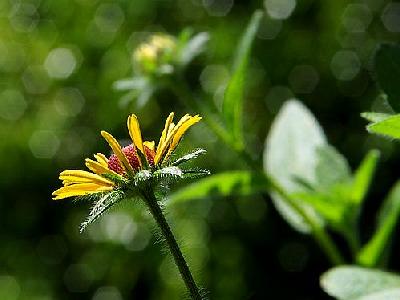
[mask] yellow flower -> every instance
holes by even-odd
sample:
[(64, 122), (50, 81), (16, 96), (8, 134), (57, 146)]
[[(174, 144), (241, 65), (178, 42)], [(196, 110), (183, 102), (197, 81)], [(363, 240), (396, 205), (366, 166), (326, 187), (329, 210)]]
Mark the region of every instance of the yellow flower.
[(133, 114), (128, 117), (127, 125), (132, 142), (132, 144), (122, 148), (118, 142), (112, 135), (105, 131), (101, 131), (101, 134), (111, 147), (113, 154), (108, 158), (104, 155), (100, 153), (94, 154), (95, 160), (86, 159), (85, 164), (91, 172), (80, 170), (66, 170), (60, 173), (59, 177), (64, 186), (52, 193), (55, 200), (76, 196), (84, 196), (97, 193), (104, 193), (116, 189), (123, 183), (129, 184), (130, 181), (137, 172), (142, 169), (157, 170), (167, 163), (172, 153), (179, 143), (186, 131), (193, 125), (201, 120), (199, 115), (191, 116), (188, 114), (182, 117), (176, 125), (173, 122), (174, 112), (167, 117), (157, 148), (153, 141), (143, 141), (137, 116)]

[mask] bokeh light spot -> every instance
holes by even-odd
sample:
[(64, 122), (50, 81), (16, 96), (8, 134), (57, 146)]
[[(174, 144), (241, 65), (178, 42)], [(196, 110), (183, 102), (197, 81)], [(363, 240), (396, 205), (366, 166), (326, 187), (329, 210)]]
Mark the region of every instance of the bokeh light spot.
[(50, 77), (56, 78), (60, 79), (67, 78), (72, 74), (75, 69), (77, 65), (77, 61), (75, 56), (71, 50), (67, 48), (56, 48), (51, 50), (46, 59), (44, 65), (47, 72)]
[(36, 8), (32, 3), (24, 3), (16, 0), (9, 15), (10, 23), (15, 31), (24, 32), (29, 32), (35, 29), (38, 23), (40, 18)]
[(381, 18), (382, 22), (387, 30), (391, 32), (400, 32), (400, 3), (390, 3), (388, 4), (387, 4), (382, 13)]
[(226, 67), (221, 65), (207, 65), (203, 70), (200, 76), (200, 82), (203, 89), (205, 91), (208, 93), (212, 94), (217, 91), (216, 90), (222, 86), (225, 87), (229, 79), (229, 73)]
[(101, 221), (102, 229), (106, 237), (110, 240), (121, 244), (128, 245), (132, 240), (137, 231), (137, 227), (130, 216), (124, 213), (112, 213), (104, 216)]
[(42, 94), (47, 92), (50, 84), (50, 80), (46, 72), (42, 66), (30, 66), (29, 65), (22, 75), (22, 80), (25, 87), (28, 92), (32, 94)]
[(29, 145), (31, 150), (33, 154), (36, 158), (52, 158), (56, 153), (60, 145), (60, 141), (53, 131), (47, 130), (38, 130), (33, 133), (29, 141)]
[(21, 92), (17, 90), (13, 90), (9, 89), (4, 91), (0, 95), (0, 117), (7, 120), (12, 121), (17, 120), (22, 117), (27, 107), (27, 103), (24, 97)]
[(119, 290), (115, 287), (110, 286), (106, 286), (104, 287), (100, 287), (95, 293), (92, 299), (93, 300), (123, 300), (122, 296)]
[(267, 13), (271, 18), (281, 20), (288, 19), (291, 15), (295, 9), (296, 5), (296, 0), (265, 0), (264, 3)]
[(265, 15), (262, 20), (259, 29), (257, 33), (257, 36), (262, 39), (270, 40), (275, 39), (280, 32), (282, 27), (282, 21), (277, 19), (273, 19)]
[(58, 113), (65, 116), (69, 116), (73, 117), (80, 113), (83, 107), (85, 102), (84, 98), (78, 89), (74, 88), (61, 88), (57, 93), (54, 99), (54, 104)]
[(4, 276), (0, 276), (0, 299), (9, 300), (15, 300), (19, 298), (20, 293), (21, 289), (19, 284), (15, 278), (11, 276), (10, 276), (2, 275)]
[(225, 16), (229, 13), (233, 6), (234, 2), (233, 0), (202, 0), (203, 4), (207, 11), (209, 15), (213, 16), (217, 16), (220, 17)]
[(94, 20), (96, 24), (100, 31), (105, 32), (109, 32), (113, 33), (117, 31), (124, 22), (124, 13), (120, 7), (120, 6), (114, 3), (109, 3), (105, 4), (101, 4), (98, 8), (95, 15)]
[(331, 61), (331, 69), (333, 74), (336, 78), (340, 80), (347, 81), (352, 80), (360, 72), (361, 64), (360, 60), (358, 56), (354, 51), (346, 50), (340, 50), (334, 55)]
[(372, 14), (370, 10), (367, 5), (361, 4), (349, 4), (344, 11), (342, 17), (342, 23), (345, 29), (350, 32), (365, 32), (372, 20)]

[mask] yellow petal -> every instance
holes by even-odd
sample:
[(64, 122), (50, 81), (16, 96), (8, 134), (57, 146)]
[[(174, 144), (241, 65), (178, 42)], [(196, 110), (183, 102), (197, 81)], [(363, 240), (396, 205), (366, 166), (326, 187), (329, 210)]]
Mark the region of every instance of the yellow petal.
[(86, 160), (85, 158), (85, 164), (89, 170), (90, 169), (93, 172), (99, 175), (106, 174), (112, 174), (117, 175), (117, 173), (111, 170), (106, 166), (100, 163), (87, 158)]
[(108, 159), (105, 155), (101, 153), (98, 153), (93, 156), (96, 158), (97, 162), (98, 162), (105, 167), (108, 167)]
[(172, 122), (170, 125), (166, 139), (160, 148), (159, 157), (154, 158), (155, 164), (157, 164), (162, 163), (169, 155), (172, 152), (173, 148), (170, 152), (169, 149), (173, 141), (173, 139), (179, 128), (188, 121), (192, 118), (189, 114), (185, 114), (180, 120), (176, 126)]
[(93, 183), (105, 186), (113, 186), (114, 184), (113, 182), (101, 176), (86, 171), (80, 170), (66, 170), (62, 172), (61, 171), (59, 178), (64, 181), (66, 182), (73, 183)]
[(147, 141), (143, 142), (143, 145), (147, 147), (149, 149), (153, 151), (154, 151), (155, 147), (155, 142), (153, 141), (149, 142), (151, 141)]
[(166, 145), (166, 141), (174, 126), (174, 123), (172, 123), (174, 117), (174, 113), (172, 111), (166, 120), (164, 128), (156, 150), (156, 154), (154, 160), (155, 164), (159, 164), (158, 163), (165, 152)]
[(197, 116), (191, 116), (183, 122), (179, 122), (176, 126), (177, 130), (174, 133), (174, 135), (167, 154), (164, 159), (167, 159), (177, 146), (179, 143), (184, 134), (190, 127), (198, 122), (202, 119), (200, 116), (196, 115)]
[(99, 192), (111, 191), (114, 187), (108, 187), (100, 185), (93, 183), (78, 183), (80, 184), (75, 184), (63, 187), (53, 192), (52, 195), (55, 196), (53, 199), (54, 200), (62, 199), (75, 196), (81, 196)]
[(141, 137), (141, 132), (138, 120), (136, 116), (136, 115), (133, 114), (128, 117), (128, 119), (127, 124), (130, 136), (132, 140), (134, 145), (144, 154), (145, 154), (143, 146), (142, 135)]
[(171, 124), (174, 117), (174, 113), (172, 111), (168, 117), (167, 117), (164, 128), (162, 132), (162, 134), (160, 138), (159, 143), (157, 148), (165, 141)]
[(125, 155), (122, 151), (121, 147), (117, 141), (112, 135), (105, 131), (101, 131), (101, 134), (106, 140), (110, 146), (112, 150), (122, 164), (122, 168), (129, 173), (133, 173), (133, 169), (131, 165), (129, 164), (128, 160)]

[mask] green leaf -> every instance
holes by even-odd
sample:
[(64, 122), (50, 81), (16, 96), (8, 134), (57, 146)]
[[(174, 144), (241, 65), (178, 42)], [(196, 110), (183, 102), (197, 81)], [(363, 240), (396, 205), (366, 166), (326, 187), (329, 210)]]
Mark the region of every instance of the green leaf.
[(185, 66), (191, 62), (194, 58), (203, 52), (209, 40), (209, 34), (205, 32), (201, 32), (192, 37), (182, 48), (180, 53), (179, 62), (180, 65)]
[(242, 117), (244, 90), (244, 85), (252, 44), (255, 37), (263, 15), (262, 11), (256, 11), (253, 15), (247, 28), (238, 46), (233, 65), (233, 71), (224, 95), (223, 112), (228, 125), (232, 131), (233, 137), (242, 143), (243, 138)]
[(375, 150), (371, 150), (364, 159), (356, 171), (353, 179), (351, 199), (353, 204), (360, 204), (364, 199), (370, 185), (380, 155), (379, 151)]
[(162, 177), (166, 176), (177, 177), (181, 178), (183, 176), (183, 172), (182, 171), (179, 167), (175, 166), (167, 166), (169, 167), (165, 167), (154, 172), (154, 176), (158, 176)]
[(316, 189), (330, 189), (334, 185), (335, 185), (339, 182), (343, 182), (350, 181), (351, 177), (351, 171), (347, 161), (345, 157), (341, 154), (333, 147), (329, 145), (324, 145), (317, 148), (316, 151), (317, 156), (316, 175), (316, 183), (315, 185)]
[(207, 151), (204, 149), (197, 149), (179, 158), (172, 163), (173, 166), (177, 166), (181, 164), (189, 161), (195, 159), (201, 155), (205, 154)]
[[(317, 155), (317, 149), (327, 144), (325, 136), (322, 129), (310, 111), (302, 104), (298, 101), (292, 100), (285, 103), (273, 123), (264, 148), (264, 168), (265, 172), (275, 179), (287, 192), (292, 193), (299, 192), (305, 188), (296, 178), (301, 178), (313, 186), (317, 181), (315, 170), (318, 162)], [(309, 232), (310, 228), (304, 221), (302, 217), (295, 212), (286, 202), (276, 194), (272, 194), (273, 201), (277, 209), (288, 222), (297, 230), (303, 232)], [(307, 214), (317, 222), (322, 224), (321, 218), (317, 215), (312, 207), (306, 203), (302, 203), (302, 207), (305, 209)]]
[(392, 114), (384, 113), (383, 113), (365, 112), (361, 114), (361, 118), (362, 117), (371, 122), (373, 122), (373, 123), (382, 121), (392, 116)]
[(189, 185), (173, 194), (170, 198), (169, 204), (173, 204), (196, 199), (212, 196), (218, 196), (220, 197), (232, 195), (239, 196), (244, 196), (267, 190), (269, 185), (264, 176), (261, 174), (252, 173), (248, 171), (231, 171), (229, 172), (216, 174), (200, 180), (190, 185)]
[(113, 83), (113, 88), (117, 90), (138, 90), (142, 89), (148, 84), (148, 80), (143, 77), (140, 76), (136, 77), (124, 79), (119, 80)]
[(365, 266), (376, 266), (382, 257), (384, 251), (388, 245), (391, 236), (397, 223), (400, 213), (400, 181), (395, 184), (395, 185), (390, 192), (389, 195), (383, 204), (379, 214), (377, 227), (374, 234), (370, 240), (360, 251), (357, 258), (358, 263)]
[(120, 191), (112, 191), (105, 194), (95, 203), (86, 219), (80, 226), (80, 231), (81, 233), (86, 229), (88, 225), (92, 224), (94, 222), (113, 206), (122, 200), (124, 196), (124, 193)]
[(386, 290), (373, 293), (370, 294), (357, 299), (358, 300), (391, 300), (400, 299), (400, 288), (396, 288), (392, 289), (388, 289)]
[(325, 193), (313, 192), (305, 192), (295, 193), (294, 196), (299, 199), (309, 204), (335, 229), (340, 232), (341, 232), (343, 220), (347, 207), (345, 201), (340, 201), (347, 198), (341, 194), (347, 192), (348, 186), (343, 186), (337, 185), (335, 188), (331, 186), (331, 189)]
[(381, 44), (377, 50), (374, 59), (374, 67), (378, 82), (380, 86), (383, 90), (388, 96), (388, 101), (395, 111), (400, 111), (400, 86), (398, 80), (400, 77), (400, 48), (398, 45), (388, 44)]
[[(367, 298), (392, 289), (396, 289), (400, 288), (400, 277), (396, 275), (386, 272), (354, 266), (341, 266), (332, 269), (322, 275), (320, 280), (321, 286), (325, 292), (339, 300), (359, 300), (386, 299), (384, 298)], [(396, 298), (387, 298), (390, 299), (398, 299)]]
[(391, 138), (400, 139), (400, 114), (396, 114), (381, 121), (373, 123), (367, 126), (367, 129), (369, 132), (385, 136)]

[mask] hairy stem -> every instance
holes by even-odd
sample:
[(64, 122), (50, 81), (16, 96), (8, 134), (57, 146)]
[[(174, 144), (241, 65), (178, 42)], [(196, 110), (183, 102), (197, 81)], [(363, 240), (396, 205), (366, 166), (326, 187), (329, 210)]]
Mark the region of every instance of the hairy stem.
[(187, 288), (192, 299), (196, 300), (200, 300), (202, 299), (201, 295), (188, 266), (179, 247), (175, 238), (168, 224), (158, 203), (153, 191), (150, 188), (143, 192), (143, 197), (150, 211), (162, 233), (162, 234), (165, 239), (171, 253), (178, 268), (182, 278)]
[[(289, 194), (270, 176), (260, 169), (260, 164), (253, 159), (243, 146), (242, 143), (238, 143), (232, 139), (230, 133), (220, 124), (223, 123), (223, 119), (220, 113), (213, 113), (217, 110), (208, 101), (197, 101), (195, 100), (191, 91), (183, 77), (178, 79), (179, 84), (173, 83), (169, 85), (182, 103), (189, 108), (193, 108), (205, 116), (204, 121), (220, 140), (222, 141), (236, 152), (244, 162), (246, 162), (253, 171), (260, 172), (265, 176), (266, 180), (270, 183), (270, 187), (272, 191), (280, 195), (284, 201), (292, 207), (304, 220), (309, 226), (311, 228), (313, 237), (330, 260), (333, 265), (343, 264), (345, 261), (336, 245), (324, 227), (317, 223), (307, 214), (302, 206)], [(212, 117), (216, 116), (218, 120), (217, 121)]]

